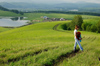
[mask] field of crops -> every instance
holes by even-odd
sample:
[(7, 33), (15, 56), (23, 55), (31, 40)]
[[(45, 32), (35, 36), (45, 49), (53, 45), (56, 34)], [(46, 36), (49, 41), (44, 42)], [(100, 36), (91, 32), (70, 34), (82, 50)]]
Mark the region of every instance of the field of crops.
[[(98, 40), (100, 40), (100, 34), (93, 33), (89, 32), (82, 32), (83, 39), (81, 43), (84, 49), (84, 51), (83, 52), (79, 51), (76, 53), (71, 57), (68, 57), (72, 54), (73, 47), (74, 43), (74, 40), (73, 31), (67, 31), (61, 30), (60, 25), (61, 24), (67, 22), (66, 21), (62, 22), (48, 22), (35, 24), (19, 28), (18, 28), (11, 30), (0, 33), (0, 66), (34, 66), (50, 65), (54, 65), (67, 66), (65, 65), (71, 66), (75, 66), (73, 65), (80, 66), (98, 66), (100, 65), (99, 61), (100, 62), (98, 58), (100, 57), (100, 48), (99, 50), (100, 44)], [(61, 56), (62, 58), (64, 55), (65, 59), (64, 60), (60, 60)], [(66, 58), (67, 53), (69, 56), (67, 57)], [(59, 27), (59, 28), (56, 27), (60, 26)], [(57, 62), (60, 61), (62, 62)]]

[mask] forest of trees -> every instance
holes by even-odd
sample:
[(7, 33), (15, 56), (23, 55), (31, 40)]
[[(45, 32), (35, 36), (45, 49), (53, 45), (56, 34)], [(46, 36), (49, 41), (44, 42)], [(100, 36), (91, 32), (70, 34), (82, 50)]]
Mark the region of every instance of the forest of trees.
[(17, 14), (25, 15), (24, 14), (24, 13), (20, 11), (16, 10), (10, 10), (1, 6), (0, 5), (0, 10), (13, 12)]
[(71, 11), (31, 11), (29, 12), (24, 12), (27, 13), (56, 13), (69, 14), (74, 14), (87, 15), (91, 15), (100, 16), (100, 13), (87, 12), (83, 12)]
[(78, 25), (79, 26), (79, 30), (88, 31), (99, 33), (100, 33), (100, 19), (99, 22), (96, 24), (87, 23), (83, 22), (82, 16), (78, 15), (76, 16), (75, 16), (73, 20), (72, 19), (71, 23), (62, 24), (61, 27), (65, 30), (74, 30), (75, 29), (75, 25)]

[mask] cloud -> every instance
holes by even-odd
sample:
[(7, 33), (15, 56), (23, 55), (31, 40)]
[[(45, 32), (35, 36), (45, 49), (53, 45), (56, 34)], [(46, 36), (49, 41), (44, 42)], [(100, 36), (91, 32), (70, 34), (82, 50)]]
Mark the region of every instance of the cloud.
[(0, 2), (28, 2), (30, 0), (0, 0)]
[(0, 0), (0, 2), (29, 2), (42, 3), (69, 3), (70, 2), (71, 3), (80, 2), (82, 2), (80, 1), (85, 2), (98, 3), (100, 3), (100, 0)]

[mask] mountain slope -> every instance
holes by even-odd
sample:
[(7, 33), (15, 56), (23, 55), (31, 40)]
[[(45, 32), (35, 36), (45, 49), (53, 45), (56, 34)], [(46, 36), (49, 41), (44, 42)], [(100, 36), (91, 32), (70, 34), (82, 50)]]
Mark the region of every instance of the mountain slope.
[(92, 3), (67, 3), (55, 4), (49, 5), (51, 4), (41, 4), (29, 3), (19, 2), (9, 3), (5, 2), (1, 2), (0, 5), (4, 6), (2, 7), (11, 8), (38, 8), (36, 9), (41, 8), (45, 8), (46, 10), (46, 7), (50, 8), (54, 9), (52, 8), (58, 8), (56, 7), (62, 8), (100, 8), (99, 5), (100, 7), (100, 4)]
[(4, 7), (0, 5), (0, 10), (5, 11), (13, 12), (14, 13), (23, 15), (24, 13), (20, 11), (16, 10), (11, 10)]
[(9, 9), (5, 8), (0, 5), (0, 10), (7, 11), (9, 11)]
[(69, 10), (74, 11), (72, 10), (77, 9), (79, 11), (91, 12), (95, 12), (100, 13), (100, 4), (94, 3), (68, 3), (54, 4), (40, 4), (32, 3), (18, 2), (9, 3), (5, 2), (1, 2), (0, 5), (2, 5), (4, 7), (11, 9), (25, 10), (56, 10), (67, 11), (71, 11)]

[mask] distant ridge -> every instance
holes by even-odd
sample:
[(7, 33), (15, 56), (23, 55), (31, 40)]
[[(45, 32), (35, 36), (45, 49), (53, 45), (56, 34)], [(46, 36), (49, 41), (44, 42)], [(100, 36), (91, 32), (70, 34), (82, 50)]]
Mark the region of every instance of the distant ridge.
[(9, 3), (5, 2), (1, 2), (0, 5), (1, 5), (6, 8), (11, 9), (16, 9), (22, 11), (20, 10), (24, 11), (23, 10), (25, 11), (30, 10), (35, 10), (33, 11), (40, 10), (52, 10), (65, 11), (70, 11), (77, 10), (83, 12), (93, 12), (100, 13), (100, 4), (94, 3), (81, 2), (73, 3), (67, 3), (53, 4), (39, 4), (33, 3), (19, 2), (15, 2)]
[(74, 7), (79, 8), (83, 8), (81, 7), (85, 8), (90, 7), (88, 8), (92, 7), (91, 8), (93, 7), (100, 8), (100, 4), (94, 3), (78, 2), (79, 3), (68, 3), (54, 4), (49, 5), (51, 4), (39, 4), (33, 3), (19, 2), (15, 2), (9, 3), (5, 2), (1, 2), (0, 5), (7, 8), (38, 8), (36, 9), (41, 8), (45, 8), (46, 10), (46, 7), (53, 8), (57, 8), (55, 7), (63, 8), (61, 7), (66, 8), (76, 8)]
[(9, 11), (9, 9), (5, 8), (0, 5), (0, 10), (7, 11)]
[(20, 11), (16, 10), (11, 10), (4, 7), (0, 5), (0, 10), (5, 11), (14, 12), (14, 13), (23, 15), (24, 13)]

